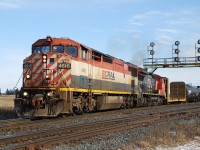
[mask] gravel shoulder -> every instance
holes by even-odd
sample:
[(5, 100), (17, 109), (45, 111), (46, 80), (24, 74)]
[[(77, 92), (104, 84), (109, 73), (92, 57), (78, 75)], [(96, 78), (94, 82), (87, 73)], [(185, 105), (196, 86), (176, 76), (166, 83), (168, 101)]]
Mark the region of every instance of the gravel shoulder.
[[(178, 120), (174, 121), (160, 123), (156, 124), (152, 124), (148, 126), (144, 127), (137, 128), (129, 131), (121, 132), (123, 133), (108, 134), (103, 136), (95, 137), (91, 139), (80, 141), (78, 144), (74, 143), (66, 145), (54, 147), (53, 149), (60, 150), (75, 150), (73, 149), (80, 150), (85, 150), (89, 149), (98, 150), (134, 150), (132, 149), (138, 150), (145, 149), (151, 150), (155, 150), (155, 149), (159, 150), (163, 149), (168, 150), (184, 148), (200, 149), (200, 138), (198, 137), (200, 134), (200, 114), (199, 116), (195, 116), (191, 118)], [(180, 147), (180, 145), (183, 146), (184, 147)]]

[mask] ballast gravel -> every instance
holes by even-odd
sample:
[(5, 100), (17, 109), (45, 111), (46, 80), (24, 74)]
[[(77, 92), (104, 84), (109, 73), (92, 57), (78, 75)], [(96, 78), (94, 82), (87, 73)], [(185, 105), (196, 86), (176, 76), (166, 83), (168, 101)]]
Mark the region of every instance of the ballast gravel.
[[(199, 121), (200, 117), (195, 117), (191, 119), (185, 119), (167, 122), (160, 123), (152, 125), (145, 127), (136, 128), (129, 131), (125, 131), (120, 133), (116, 133), (95, 137), (92, 139), (88, 139), (80, 141), (75, 143), (71, 143), (66, 145), (60, 145), (52, 148), (52, 149), (59, 150), (108, 150), (132, 150), (132, 149), (136, 150), (147, 149), (151, 150), (155, 149), (159, 149), (165, 148), (165, 149), (169, 148), (168, 145), (164, 145), (164, 147), (160, 147), (159, 145), (156, 147), (146, 147), (146, 149), (143, 145), (141, 148), (141, 139), (144, 139), (148, 132), (152, 127), (155, 128), (159, 128), (163, 126), (168, 126), (168, 125), (173, 127), (173, 125), (193, 125), (194, 123), (198, 123), (198, 127), (200, 128), (200, 126)], [(170, 133), (173, 137), (173, 134), (177, 134), (178, 131), (174, 131)], [(152, 136), (152, 140), (157, 140), (153, 135)]]

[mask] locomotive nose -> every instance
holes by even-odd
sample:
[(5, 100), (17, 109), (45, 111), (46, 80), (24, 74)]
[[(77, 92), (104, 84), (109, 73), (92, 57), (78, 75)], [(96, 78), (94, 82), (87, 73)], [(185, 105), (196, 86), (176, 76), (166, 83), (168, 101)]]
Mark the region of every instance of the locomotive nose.
[(52, 70), (48, 69), (49, 60), (49, 57), (47, 53), (37, 53), (33, 54), (28, 58), (24, 61), (24, 66), (23, 64), (24, 72), (23, 76), (24, 80), (24, 86), (29, 87), (45, 86), (47, 86), (47, 81), (50, 81), (51, 79), (51, 74)]

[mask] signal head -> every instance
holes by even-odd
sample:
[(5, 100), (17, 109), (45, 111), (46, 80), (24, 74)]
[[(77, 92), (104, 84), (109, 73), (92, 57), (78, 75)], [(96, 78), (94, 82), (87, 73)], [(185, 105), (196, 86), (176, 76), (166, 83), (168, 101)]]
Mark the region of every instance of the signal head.
[(150, 55), (154, 55), (155, 53), (154, 49), (153, 51), (152, 49), (150, 52)]
[(200, 39), (196, 42), (199, 44), (200, 44)]
[(175, 45), (177, 46), (181, 43), (179, 41), (175, 41)]
[(179, 54), (180, 50), (179, 49), (175, 49), (175, 53), (178, 54)]
[(150, 44), (151, 47), (154, 47), (155, 45), (154, 41), (153, 43), (152, 41)]

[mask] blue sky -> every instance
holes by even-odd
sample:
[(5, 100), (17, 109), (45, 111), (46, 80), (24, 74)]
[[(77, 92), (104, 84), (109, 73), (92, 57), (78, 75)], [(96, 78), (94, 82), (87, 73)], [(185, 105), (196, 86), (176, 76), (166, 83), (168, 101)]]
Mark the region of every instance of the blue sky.
[[(3, 93), (7, 88), (11, 89), (15, 86), (22, 72), (22, 65), (23, 59), (31, 53), (31, 44), (40, 38), (44, 38), (48, 35), (55, 37), (68, 37), (95, 49), (124, 60), (141, 66), (143, 60), (146, 56), (147, 51), (147, 47), (151, 41), (156, 43), (155, 51), (156, 51), (155, 57), (171, 57), (171, 49), (172, 45), (178, 39), (181, 43), (180, 48), (181, 52), (180, 56), (194, 56), (194, 45), (200, 37), (200, 15), (198, 15), (200, 11), (200, 1), (196, 0), (108, 0), (103, 0), (99, 1), (95, 0), (0, 0), (0, 58), (0, 87)], [(200, 72), (200, 68), (189, 68), (185, 69), (158, 69), (155, 73), (168, 77), (172, 81), (181, 80), (196, 85), (200, 85), (200, 80), (198, 75)], [(21, 79), (17, 87), (21, 86)]]

